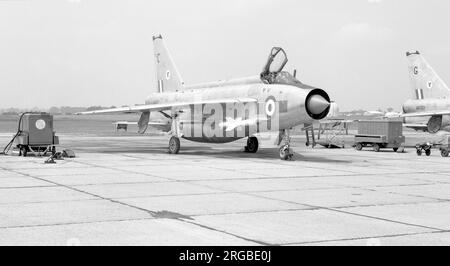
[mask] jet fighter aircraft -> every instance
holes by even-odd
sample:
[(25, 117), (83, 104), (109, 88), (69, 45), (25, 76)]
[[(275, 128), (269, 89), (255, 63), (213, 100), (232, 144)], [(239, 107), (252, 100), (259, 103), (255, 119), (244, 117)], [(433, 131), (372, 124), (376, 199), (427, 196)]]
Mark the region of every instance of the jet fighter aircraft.
[(420, 53), (417, 51), (415, 52), (407, 52), (407, 57), (409, 60), (409, 73), (411, 81), (411, 85), (414, 93), (413, 99), (409, 100), (403, 104), (403, 112), (400, 116), (404, 117), (405, 126), (417, 130), (422, 130), (431, 133), (436, 133), (442, 130), (446, 131), (450, 131), (450, 91), (448, 87), (440, 77), (436, 73)]
[(180, 150), (180, 139), (206, 143), (229, 143), (243, 138), (247, 138), (246, 152), (256, 153), (259, 147), (258, 134), (265, 132), (276, 132), (278, 136), (276, 145), (280, 146), (279, 152), (281, 159), (289, 159), (291, 155), (289, 132), (293, 127), (325, 118), (328, 114), (330, 109), (330, 98), (324, 90), (304, 84), (293, 75), (283, 70), (288, 61), (285, 51), (281, 48), (275, 47), (271, 50), (267, 63), (259, 75), (251, 77), (187, 86), (182, 79), (164, 43), (161, 35), (153, 37), (154, 49), (157, 77), (157, 91), (149, 95), (144, 105), (140, 105), (118, 108), (84, 112), (79, 114), (128, 113), (132, 112), (141, 113), (138, 125), (139, 133), (143, 134), (149, 125), (153, 126), (150, 120), (150, 112), (157, 112), (163, 115), (168, 121), (167, 126), (158, 121), (159, 129), (170, 134), (168, 153), (177, 154)]

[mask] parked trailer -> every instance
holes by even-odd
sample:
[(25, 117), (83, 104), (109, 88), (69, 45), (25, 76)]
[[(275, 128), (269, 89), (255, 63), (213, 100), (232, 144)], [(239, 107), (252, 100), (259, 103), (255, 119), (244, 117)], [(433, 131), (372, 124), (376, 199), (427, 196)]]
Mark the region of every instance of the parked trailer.
[(450, 136), (446, 136), (444, 142), (436, 146), (440, 149), (441, 155), (443, 157), (449, 157), (450, 151)]
[(360, 151), (365, 147), (372, 147), (375, 152), (379, 152), (383, 148), (392, 148), (396, 152), (400, 149), (404, 150), (402, 147), (405, 142), (405, 138), (403, 135), (403, 125), (402, 121), (392, 120), (370, 120), (366, 121), (358, 121), (358, 133), (355, 137), (355, 148)]
[(427, 142), (423, 142), (425, 143), (420, 143), (416, 144), (415, 149), (416, 147), (416, 152), (418, 156), (422, 156), (422, 155), (424, 152), (426, 156), (431, 156), (431, 149), (434, 148), (432, 147), (437, 145)]
[(416, 144), (415, 148), (418, 156), (422, 156), (423, 152), (427, 156), (431, 156), (432, 150), (433, 149), (439, 149), (442, 157), (449, 157), (450, 151), (450, 136), (445, 136), (444, 138), (438, 141), (432, 142), (425, 142)]
[(443, 148), (441, 147), (440, 149), (442, 158), (443, 157), (448, 157), (450, 153), (450, 148), (447, 144), (447, 147)]

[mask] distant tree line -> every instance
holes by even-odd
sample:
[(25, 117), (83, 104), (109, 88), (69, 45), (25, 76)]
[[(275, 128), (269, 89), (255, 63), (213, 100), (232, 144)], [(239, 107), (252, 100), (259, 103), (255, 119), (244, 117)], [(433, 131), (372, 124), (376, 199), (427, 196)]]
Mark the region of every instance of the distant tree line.
[(85, 111), (90, 111), (107, 109), (111, 108), (115, 108), (115, 106), (108, 107), (98, 106), (82, 107), (74, 107), (65, 106), (61, 107), (52, 107), (49, 109), (49, 113), (54, 114), (72, 114)]
[(47, 112), (53, 114), (64, 114), (68, 115), (73, 114), (80, 112), (87, 111), (99, 110), (112, 108), (116, 108), (115, 106), (107, 107), (99, 106), (81, 107), (77, 107), (63, 106), (61, 107), (52, 107), (48, 109), (35, 107), (27, 109), (28, 108), (10, 108), (0, 109), (0, 114), (7, 115), (17, 115), (24, 112)]

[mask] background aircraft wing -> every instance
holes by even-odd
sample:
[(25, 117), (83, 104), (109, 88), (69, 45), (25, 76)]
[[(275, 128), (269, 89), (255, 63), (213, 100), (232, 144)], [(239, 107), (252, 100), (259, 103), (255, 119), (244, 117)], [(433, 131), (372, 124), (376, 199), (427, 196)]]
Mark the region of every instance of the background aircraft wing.
[(358, 120), (335, 120), (329, 119), (331, 120), (322, 120), (318, 122), (321, 124), (329, 124), (344, 123), (348, 123), (346, 124), (358, 122)]
[(180, 107), (184, 107), (192, 105), (209, 104), (236, 103), (240, 103), (257, 102), (257, 99), (253, 98), (238, 98), (234, 99), (221, 99), (209, 100), (186, 102), (179, 102), (159, 104), (140, 105), (134, 106), (116, 108), (99, 110), (76, 113), (79, 115), (99, 114), (120, 113), (131, 113), (142, 112), (159, 111), (170, 110), (174, 108)]
[(441, 111), (436, 111), (418, 112), (405, 114), (401, 114), (401, 117), (424, 117), (431, 116), (446, 115), (450, 115), (450, 110), (443, 110)]
[[(166, 122), (153, 121), (149, 121), (148, 124), (148, 125), (153, 126), (161, 126), (170, 125), (170, 123)], [(118, 121), (120, 122), (114, 122), (113, 124), (117, 126), (118, 125), (138, 125), (138, 122)]]
[(403, 124), (403, 126), (409, 128), (417, 130), (424, 130), (424, 131), (428, 130), (428, 126), (424, 124)]

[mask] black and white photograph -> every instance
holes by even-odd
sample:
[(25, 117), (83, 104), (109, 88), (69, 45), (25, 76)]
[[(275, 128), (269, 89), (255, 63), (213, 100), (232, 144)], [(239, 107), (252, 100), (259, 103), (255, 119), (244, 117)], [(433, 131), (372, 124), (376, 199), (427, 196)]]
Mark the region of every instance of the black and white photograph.
[[(269, 248), (309, 246), (450, 246), (450, 2), (442, 0), (197, 0), (0, 0), (0, 246), (137, 246), (179, 248), (171, 261), (207, 264), (232, 261), (270, 263), (280, 257)], [(222, 247), (220, 253), (207, 248)]]

